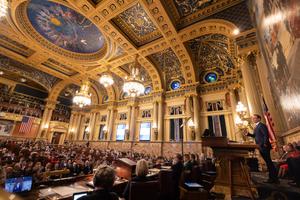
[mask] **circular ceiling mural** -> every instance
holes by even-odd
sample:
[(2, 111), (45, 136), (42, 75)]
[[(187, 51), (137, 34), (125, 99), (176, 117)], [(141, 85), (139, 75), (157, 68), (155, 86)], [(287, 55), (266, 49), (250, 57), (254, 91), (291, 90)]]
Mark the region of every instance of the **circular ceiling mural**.
[(90, 21), (82, 15), (71, 9), (63, 5), (53, 2), (45, 0), (32, 0), (28, 3), (27, 12), (28, 18), (32, 25), (37, 31), (41, 35), (54, 44), (64, 49), (77, 53), (94, 53), (98, 51), (104, 47), (104, 37), (97, 27)]

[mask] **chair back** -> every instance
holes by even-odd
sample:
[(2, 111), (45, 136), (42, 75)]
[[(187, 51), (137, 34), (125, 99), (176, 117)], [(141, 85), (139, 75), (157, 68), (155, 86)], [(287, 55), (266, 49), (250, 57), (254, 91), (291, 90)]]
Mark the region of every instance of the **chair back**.
[(159, 182), (157, 181), (138, 182), (133, 182), (135, 181), (131, 182), (129, 196), (129, 200), (158, 200), (159, 194)]

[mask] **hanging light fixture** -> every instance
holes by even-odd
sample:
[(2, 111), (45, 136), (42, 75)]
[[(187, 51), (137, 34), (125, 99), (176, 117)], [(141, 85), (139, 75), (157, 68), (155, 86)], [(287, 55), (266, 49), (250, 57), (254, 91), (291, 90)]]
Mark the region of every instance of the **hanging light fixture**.
[(132, 97), (134, 97), (139, 96), (139, 95), (144, 93), (145, 88), (143, 84), (142, 85), (143, 80), (140, 76), (140, 74), (138, 66), (138, 54), (135, 59), (135, 62), (131, 65), (130, 70), (130, 75), (127, 79), (125, 76), (125, 82), (123, 86), (123, 91), (127, 93)]
[(76, 91), (76, 93), (74, 97), (73, 98), (73, 103), (81, 108), (85, 106), (87, 106), (91, 105), (91, 94), (89, 92), (90, 84), (88, 80), (84, 80), (83, 79), (82, 84), (80, 88), (80, 91)]
[(7, 0), (0, 0), (0, 18), (5, 17), (7, 14), (8, 7)]
[(101, 75), (101, 77), (99, 79), (100, 84), (104, 85), (104, 87), (106, 87), (111, 86), (114, 82), (113, 78), (112, 77), (109, 73), (108, 73)]

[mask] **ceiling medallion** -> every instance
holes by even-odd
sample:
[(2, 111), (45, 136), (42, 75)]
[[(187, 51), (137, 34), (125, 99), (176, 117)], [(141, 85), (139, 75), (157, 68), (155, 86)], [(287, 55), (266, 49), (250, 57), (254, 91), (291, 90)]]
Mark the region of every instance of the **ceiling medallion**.
[(5, 17), (7, 14), (8, 7), (7, 2), (7, 0), (0, 0), (0, 18)]
[(127, 93), (132, 97), (134, 97), (139, 96), (139, 95), (144, 93), (145, 89), (144, 85), (141, 83), (144, 81), (142, 77), (141, 79), (140, 72), (138, 66), (138, 54), (135, 59), (135, 61), (130, 67), (130, 75), (127, 79), (127, 77), (125, 77), (125, 82), (123, 86), (123, 91)]
[(91, 94), (89, 92), (90, 84), (88, 80), (84, 80), (83, 79), (82, 84), (80, 88), (80, 91), (76, 91), (76, 93), (73, 99), (73, 103), (81, 108), (85, 106), (87, 106), (91, 105)]
[(114, 81), (111, 75), (107, 73), (107, 74), (100, 75), (102, 76), (99, 78), (99, 80), (100, 84), (101, 84), (105, 87), (111, 86), (114, 82)]

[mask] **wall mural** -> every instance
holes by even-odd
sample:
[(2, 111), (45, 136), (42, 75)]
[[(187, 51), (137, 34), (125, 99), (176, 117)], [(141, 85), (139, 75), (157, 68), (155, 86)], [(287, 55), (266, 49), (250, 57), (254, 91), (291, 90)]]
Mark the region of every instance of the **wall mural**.
[(54, 44), (62, 48), (73, 52), (80, 53), (93, 53), (98, 51), (103, 48), (105, 43), (104, 38), (102, 34), (99, 30), (93, 23), (83, 16), (75, 11), (63, 5), (53, 2), (45, 0), (32, 0), (28, 3), (27, 14), (29, 19), (32, 25), (37, 31), (41, 35)]
[(0, 120), (0, 135), (9, 135), (11, 132), (14, 126), (14, 121), (6, 120)]
[(255, 14), (255, 20), (259, 30), (258, 34), (263, 55), (267, 63), (270, 76), (269, 79), (270, 85), (275, 93), (276, 98), (281, 106), (284, 114), (285, 119), (289, 129), (299, 126), (300, 122), (300, 66), (300, 4), (300, 0), (289, 0), (285, 1), (277, 0), (255, 0), (252, 4), (252, 9)]

